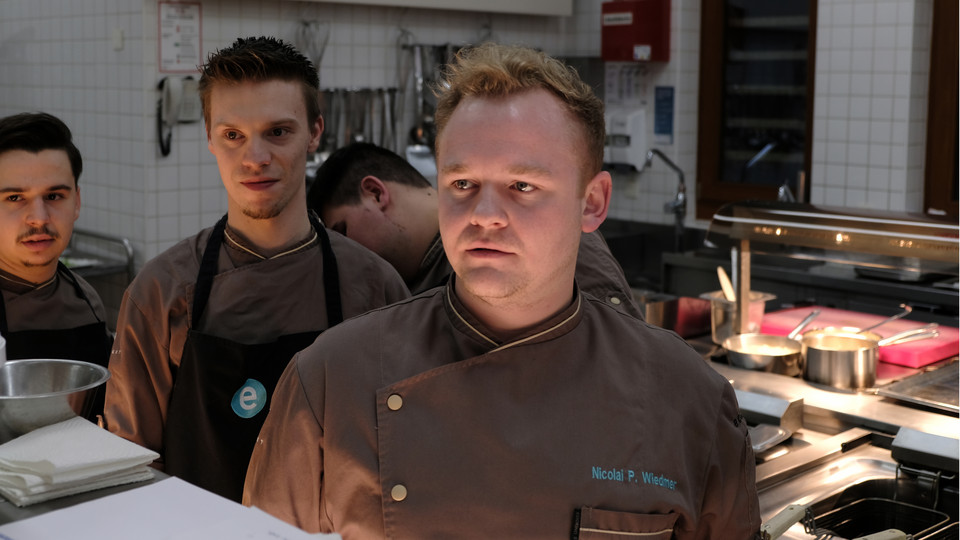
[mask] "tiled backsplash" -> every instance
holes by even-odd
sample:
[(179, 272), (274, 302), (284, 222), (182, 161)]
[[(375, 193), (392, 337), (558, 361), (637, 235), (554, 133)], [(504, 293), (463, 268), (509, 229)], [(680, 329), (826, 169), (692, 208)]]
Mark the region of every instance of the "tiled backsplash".
[[(157, 149), (156, 118), (158, 71), (158, 0), (2, 0), (0, 8), (0, 114), (42, 109), (60, 116), (72, 127), (85, 159), (80, 226), (129, 239), (135, 248), (137, 265), (215, 221), (227, 208), (215, 161), (207, 150), (202, 123), (182, 124), (174, 128), (172, 153), (163, 158)], [(905, 210), (921, 210), (930, 0), (819, 0), (819, 11), (812, 186), (813, 202)], [(332, 33), (320, 66), (323, 87), (396, 87), (397, 39), (403, 27), (420, 43), (471, 43), (489, 34), (494, 40), (532, 45), (557, 56), (599, 56), (601, 0), (574, 0), (574, 17), (540, 17), (273, 0), (202, 0), (202, 47), (205, 53), (227, 45), (240, 35), (270, 34), (292, 41), (301, 20), (329, 21)], [(675, 87), (674, 144), (656, 145), (685, 171), (689, 197), (688, 226), (704, 226), (694, 221), (700, 18), (700, 0), (671, 0), (671, 62), (648, 66), (648, 107), (655, 86)], [(616, 177), (612, 218), (668, 224), (673, 218), (662, 209), (676, 191), (676, 175), (657, 161), (638, 177)], [(113, 39), (119, 30), (123, 33), (122, 47), (115, 51)], [(653, 122), (648, 122), (648, 141), (653, 141)]]
[(922, 211), (932, 0), (819, 0), (818, 11), (816, 82), (814, 110), (814, 146), (812, 154), (811, 202), (815, 204), (909, 211)]

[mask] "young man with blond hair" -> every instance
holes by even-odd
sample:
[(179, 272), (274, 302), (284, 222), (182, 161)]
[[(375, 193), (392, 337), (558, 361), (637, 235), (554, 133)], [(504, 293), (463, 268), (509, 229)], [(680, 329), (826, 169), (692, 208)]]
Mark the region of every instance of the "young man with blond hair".
[(748, 539), (760, 527), (752, 448), (731, 385), (676, 334), (645, 323), (579, 291), (574, 279), (580, 234), (596, 230), (606, 216), (611, 192), (611, 176), (601, 170), (604, 131), (603, 105), (573, 71), (551, 58), (526, 48), (488, 44), (462, 54), (450, 72), (436, 108), (439, 221), (444, 250), (455, 272), (446, 286), (348, 321), (322, 336), (292, 361), (281, 381), (250, 463), (243, 500), (310, 531), (334, 531), (346, 538), (599, 538)]

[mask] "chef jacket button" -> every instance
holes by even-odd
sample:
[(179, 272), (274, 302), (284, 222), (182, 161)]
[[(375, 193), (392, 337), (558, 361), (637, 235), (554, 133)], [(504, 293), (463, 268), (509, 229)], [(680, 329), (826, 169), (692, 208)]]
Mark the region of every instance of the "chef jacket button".
[(397, 484), (392, 487), (391, 492), (391, 498), (395, 501), (399, 502), (404, 500), (407, 496), (407, 488), (401, 484)]
[(387, 400), (387, 405), (390, 410), (395, 411), (399, 410), (403, 406), (403, 401), (402, 397), (398, 394), (391, 394)]
[(609, 302), (613, 304), (614, 305), (619, 305), (621, 304), (621, 300), (617, 297), (613, 296), (609, 298)]

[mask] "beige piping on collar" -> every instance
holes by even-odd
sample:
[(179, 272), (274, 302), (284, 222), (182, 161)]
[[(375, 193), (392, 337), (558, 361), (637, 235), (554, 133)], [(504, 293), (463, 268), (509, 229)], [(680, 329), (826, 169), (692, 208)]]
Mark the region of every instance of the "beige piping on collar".
[(226, 238), (236, 247), (262, 260), (272, 260), (282, 256), (292, 254), (302, 250), (311, 245), (318, 237), (318, 233), (314, 230), (313, 235), (308, 241), (295, 248), (279, 253), (269, 257), (266, 257), (249, 249), (230, 236), (229, 232), (225, 228), (224, 233)]
[(35, 290), (48, 286), (56, 281), (57, 273), (56, 271), (53, 276), (45, 282), (39, 284), (35, 284), (24, 280), (14, 279), (0, 274), (0, 278), (15, 284), (23, 286), (31, 287)]
[[(569, 316), (555, 325), (549, 328), (537, 333), (507, 344), (498, 345), (497, 342), (488, 337), (474, 327), (461, 316), (452, 302), (449, 295), (447, 295), (447, 301), (450, 307), (458, 317), (460, 321), (478, 335), (495, 347), (491, 352), (501, 351), (511, 347), (519, 345), (553, 331), (567, 323), (578, 314), (582, 306), (582, 295), (578, 293), (577, 298), (577, 306), (574, 312)], [(449, 291), (453, 294), (453, 291)]]

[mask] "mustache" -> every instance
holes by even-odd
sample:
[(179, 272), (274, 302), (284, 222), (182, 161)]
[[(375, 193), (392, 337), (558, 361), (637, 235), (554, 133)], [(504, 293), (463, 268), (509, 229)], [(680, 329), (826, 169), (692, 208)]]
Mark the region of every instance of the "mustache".
[(30, 227), (26, 232), (22, 233), (17, 237), (17, 242), (22, 241), (31, 236), (38, 235), (45, 235), (49, 236), (54, 239), (59, 239), (60, 237), (59, 233), (49, 228), (49, 227), (45, 225), (40, 227)]

